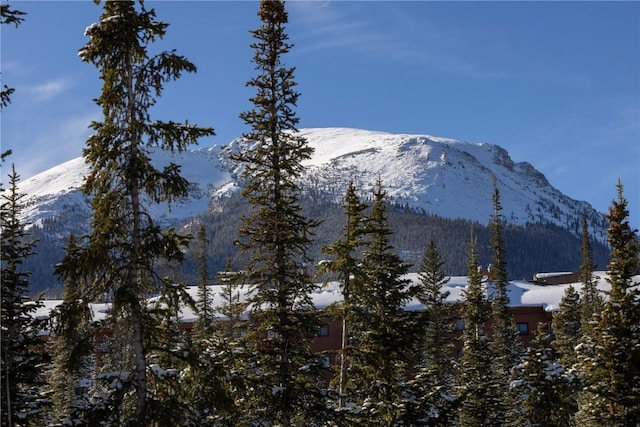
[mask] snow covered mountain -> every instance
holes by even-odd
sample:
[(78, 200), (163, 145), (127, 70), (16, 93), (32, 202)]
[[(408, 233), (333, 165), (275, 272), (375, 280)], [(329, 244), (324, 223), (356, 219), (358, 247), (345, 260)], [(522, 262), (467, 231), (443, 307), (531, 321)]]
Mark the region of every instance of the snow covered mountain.
[[(366, 197), (379, 177), (392, 202), (444, 217), (469, 219), (487, 223), (493, 211), (492, 196), (494, 179), (500, 191), (503, 217), (512, 224), (551, 223), (578, 233), (582, 216), (586, 214), (591, 231), (597, 239), (604, 240), (605, 224), (603, 216), (586, 202), (573, 200), (553, 187), (540, 172), (527, 162), (515, 163), (504, 148), (486, 143), (471, 143), (435, 136), (396, 134), (344, 128), (301, 129), (301, 132), (316, 152), (306, 164), (307, 172), (301, 181), (305, 188), (331, 196), (340, 203), (349, 180), (353, 179)], [(228, 153), (242, 148), (246, 142), (239, 138), (225, 145), (200, 149), (179, 154), (155, 153), (153, 159), (160, 166), (171, 160), (181, 165), (183, 174), (191, 183), (189, 196), (170, 206), (153, 206), (150, 213), (164, 225), (179, 223), (206, 212), (212, 199), (239, 188), (239, 169), (228, 160)], [(89, 199), (78, 190), (88, 169), (81, 158), (76, 158), (21, 182), (19, 191), (27, 195), (24, 219), (38, 226), (45, 219), (60, 216), (72, 217), (79, 221), (89, 216)]]

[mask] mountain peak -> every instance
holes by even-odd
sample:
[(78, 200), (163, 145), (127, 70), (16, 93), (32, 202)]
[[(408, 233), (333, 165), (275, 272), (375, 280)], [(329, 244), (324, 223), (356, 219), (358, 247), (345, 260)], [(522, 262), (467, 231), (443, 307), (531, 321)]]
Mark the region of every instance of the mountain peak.
[[(515, 163), (503, 147), (486, 143), (473, 143), (428, 135), (401, 134), (346, 128), (309, 128), (298, 131), (314, 149), (313, 157), (305, 162), (306, 172), (302, 179), (302, 185), (334, 197), (340, 202), (348, 182), (353, 179), (364, 196), (368, 196), (379, 177), (392, 202), (443, 217), (468, 219), (487, 224), (493, 212), (492, 196), (494, 180), (500, 192), (504, 219), (512, 224), (549, 223), (578, 232), (582, 216), (586, 214), (592, 233), (600, 240), (604, 240), (605, 226), (603, 216), (585, 202), (575, 201), (550, 185), (545, 176), (527, 162)], [(228, 152), (243, 148), (243, 138), (237, 138), (227, 144), (173, 154), (157, 152), (152, 155), (158, 167), (172, 161), (182, 166), (182, 174), (192, 183), (188, 197), (171, 206), (152, 206), (151, 213), (159, 222), (176, 223), (206, 212), (212, 198), (240, 185), (226, 156)], [(27, 195), (24, 215), (26, 220), (33, 223), (56, 214), (65, 209), (76, 209), (88, 215), (88, 200), (80, 191), (88, 167), (81, 158), (76, 158), (21, 182), (19, 190)]]

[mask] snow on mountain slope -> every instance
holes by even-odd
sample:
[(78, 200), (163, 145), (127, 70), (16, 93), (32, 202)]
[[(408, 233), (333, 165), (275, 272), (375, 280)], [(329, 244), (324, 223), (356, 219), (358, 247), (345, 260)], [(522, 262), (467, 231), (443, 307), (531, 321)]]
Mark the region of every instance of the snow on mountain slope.
[[(156, 221), (168, 225), (205, 213), (215, 192), (231, 181), (231, 176), (219, 162), (220, 150), (217, 146), (173, 154), (162, 152), (153, 153), (152, 160), (155, 166), (160, 168), (172, 161), (181, 166), (182, 175), (191, 183), (188, 196), (171, 204), (151, 205), (149, 211)], [(23, 215), (28, 222), (38, 224), (42, 219), (54, 216), (64, 211), (72, 210), (77, 214), (90, 214), (89, 199), (80, 190), (89, 168), (84, 162), (83, 158), (76, 158), (41, 173), (19, 183), (19, 191), (27, 195)]]
[[(339, 202), (350, 179), (354, 179), (363, 195), (367, 196), (379, 177), (392, 201), (444, 217), (469, 219), (487, 223), (493, 211), (492, 196), (494, 178), (500, 192), (503, 217), (509, 222), (523, 225), (529, 223), (552, 223), (578, 232), (582, 215), (586, 214), (592, 231), (601, 241), (604, 237), (604, 219), (587, 203), (573, 200), (550, 185), (544, 176), (528, 163), (515, 163), (504, 149), (493, 144), (461, 142), (457, 140), (426, 135), (407, 135), (343, 128), (318, 128), (299, 131), (315, 150), (313, 157), (304, 164), (308, 170), (302, 180), (303, 185), (334, 196)], [(175, 223), (205, 212), (212, 197), (237, 186), (237, 171), (226, 157), (228, 153), (245, 147), (246, 142), (238, 137), (226, 145), (191, 151), (179, 154), (155, 153), (153, 157), (157, 167), (172, 161), (182, 165), (183, 175), (192, 183), (188, 197), (173, 205), (170, 210), (165, 206), (153, 206), (150, 213), (164, 224)], [(32, 222), (54, 215), (62, 209), (72, 209), (88, 213), (88, 199), (78, 191), (87, 168), (79, 157), (24, 181), (20, 185), (20, 191), (27, 194), (26, 219)]]

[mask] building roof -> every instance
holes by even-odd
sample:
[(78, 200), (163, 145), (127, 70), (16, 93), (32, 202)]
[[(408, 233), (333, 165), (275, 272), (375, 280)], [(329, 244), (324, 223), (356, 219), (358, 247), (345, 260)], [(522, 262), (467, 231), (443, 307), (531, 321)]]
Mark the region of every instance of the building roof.
[[(546, 311), (557, 311), (564, 292), (570, 286), (574, 286), (579, 292), (582, 286), (580, 282), (570, 284), (550, 285), (541, 285), (525, 281), (510, 281), (508, 287), (511, 307), (541, 307)], [(342, 301), (339, 283), (335, 282), (329, 282), (313, 293), (312, 300), (315, 306), (320, 309), (324, 308), (333, 303)], [(468, 280), (466, 276), (452, 276), (443, 288), (443, 292), (449, 291), (446, 301), (450, 303), (463, 302)], [(105, 319), (110, 305), (105, 303), (90, 304), (93, 314), (93, 318), (97, 321)], [(51, 310), (61, 303), (61, 300), (45, 300), (43, 307), (38, 309), (36, 316), (42, 318), (49, 317)], [(185, 306), (181, 308), (179, 316), (182, 322), (192, 322), (198, 317), (190, 307)], [(606, 272), (595, 272), (598, 289), (607, 290), (611, 287), (606, 280), (607, 276)], [(219, 286), (211, 286), (214, 308), (224, 305)], [(419, 310), (425, 307), (415, 298), (406, 305), (407, 310)], [(197, 286), (186, 288), (191, 297), (197, 300)], [(406, 277), (414, 282), (419, 280), (419, 273), (410, 273)], [(483, 286), (490, 295), (492, 291), (492, 282), (484, 282)], [(241, 297), (244, 298), (250, 286), (244, 286), (239, 289)], [(634, 277), (635, 282), (640, 284), (640, 275)], [(223, 316), (219, 315), (220, 320), (224, 320)], [(151, 297), (150, 302), (157, 301)], [(249, 314), (247, 309), (245, 316)]]

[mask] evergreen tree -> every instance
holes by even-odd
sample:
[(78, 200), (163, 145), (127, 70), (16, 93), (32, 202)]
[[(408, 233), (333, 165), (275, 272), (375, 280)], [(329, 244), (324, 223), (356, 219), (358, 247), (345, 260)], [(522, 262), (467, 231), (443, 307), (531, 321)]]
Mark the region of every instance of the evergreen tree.
[[(68, 277), (65, 283), (63, 301), (51, 314), (52, 322), (52, 355), (54, 366), (49, 381), (52, 393), (53, 413), (53, 419), (63, 425), (67, 424), (78, 425), (86, 424), (85, 414), (89, 409), (91, 403), (88, 399), (92, 390), (94, 361), (93, 356), (94, 352), (93, 337), (95, 330), (92, 320), (92, 313), (87, 301), (82, 298), (81, 291), (80, 278)], [(79, 250), (73, 233), (69, 239), (66, 251), (71, 254)]]
[(45, 403), (39, 396), (40, 380), (39, 382), (40, 369), (43, 359), (39, 349), (42, 345), (38, 333), (42, 326), (35, 318), (35, 313), (42, 305), (40, 298), (33, 300), (28, 297), (30, 272), (23, 270), (23, 262), (34, 253), (35, 241), (31, 241), (23, 223), (20, 218), (23, 195), (18, 192), (19, 177), (12, 164), (12, 171), (9, 177), (9, 188), (0, 194), (1, 268), (1, 311), (0, 324), (2, 328), (1, 341), (1, 374), (2, 404), (1, 409), (2, 425), (11, 426), (37, 425)]
[(216, 308), (217, 312), (221, 314), (226, 320), (227, 326), (224, 330), (223, 335), (230, 340), (235, 340), (245, 333), (243, 318), (247, 305), (241, 294), (241, 288), (242, 284), (237, 282), (236, 278), (237, 274), (233, 270), (232, 258), (228, 256), (226, 262), (224, 271), (218, 273), (218, 284), (221, 286), (220, 293), (222, 300), (222, 304)]
[(593, 274), (594, 270), (593, 251), (588, 231), (586, 216), (582, 217), (582, 242), (580, 250), (582, 261), (580, 268), (580, 280), (582, 284), (582, 288), (580, 304), (581, 312), (581, 326), (583, 335), (593, 335), (592, 324), (594, 314), (598, 314), (603, 310), (604, 300), (597, 288), (597, 282)]
[(640, 355), (640, 296), (639, 283), (632, 278), (637, 272), (640, 255), (640, 247), (636, 230), (631, 229), (628, 220), (627, 200), (623, 197), (623, 186), (619, 181), (617, 185), (618, 199), (613, 201), (606, 218), (609, 222), (608, 239), (611, 250), (608, 281), (611, 287), (601, 315), (594, 315), (597, 322), (594, 326), (593, 335), (586, 337), (584, 345), (579, 346), (580, 368), (586, 382), (584, 390), (584, 399), (579, 399), (579, 410), (576, 416), (579, 425), (633, 426), (640, 420)]
[[(581, 342), (583, 335), (583, 330), (581, 318), (582, 311), (578, 291), (570, 284), (566, 289), (559, 304), (559, 310), (553, 314), (552, 323), (553, 334), (551, 340), (557, 362), (564, 370), (563, 378), (567, 380), (556, 394), (558, 409), (571, 414), (576, 414), (578, 407), (577, 399), (582, 386), (581, 380), (577, 368), (578, 357), (577, 359), (576, 346)], [(574, 425), (572, 419), (567, 425)], [(562, 392), (562, 396), (558, 395)]]
[(414, 379), (410, 383), (416, 402), (417, 412), (413, 417), (415, 423), (419, 422), (432, 426), (438, 425), (447, 426), (453, 422), (452, 412), (456, 403), (453, 393), (454, 376), (453, 343), (453, 334), (456, 327), (452, 304), (448, 304), (446, 300), (449, 295), (449, 291), (443, 292), (443, 286), (450, 280), (443, 272), (444, 263), (432, 235), (422, 258), (419, 271), (420, 285), (418, 298), (425, 308), (421, 325), (424, 329), (421, 336), (420, 362)]
[(485, 329), (486, 322), (491, 318), (491, 309), (481, 282), (475, 237), (471, 238), (468, 266), (468, 286), (464, 293), (465, 299), (462, 309), (462, 319), (464, 323), (462, 356), (460, 364), (459, 385), (458, 395), (460, 400), (459, 419), (459, 425), (463, 427), (470, 426), (482, 426), (493, 425), (496, 402), (499, 398), (499, 388), (496, 384), (493, 367), (493, 355), (491, 351)]
[(552, 327), (554, 334), (553, 346), (555, 350), (559, 355), (561, 364), (567, 368), (571, 368), (575, 366), (577, 359), (575, 348), (581, 341), (581, 333), (582, 329), (580, 299), (580, 297), (574, 286), (569, 285), (566, 289), (559, 304), (559, 310), (553, 314)]
[(490, 224), (492, 260), (491, 270), (493, 290), (491, 301), (493, 316), (493, 331), (491, 343), (491, 348), (495, 358), (493, 366), (500, 390), (499, 404), (494, 415), (494, 422), (498, 424), (504, 424), (509, 416), (508, 411), (514, 407), (509, 400), (509, 386), (511, 375), (511, 371), (520, 361), (523, 351), (520, 338), (509, 305), (510, 301), (508, 293), (509, 282), (507, 277), (506, 250), (504, 243), (504, 221), (501, 213), (500, 194), (494, 181), (493, 203), (494, 211)]
[(522, 364), (517, 367), (517, 379), (510, 384), (514, 391), (520, 391), (523, 396), (522, 401), (517, 403), (521, 413), (515, 424), (519, 426), (537, 426), (541, 427), (554, 426), (574, 426), (575, 402), (573, 395), (577, 381), (576, 377), (557, 362), (550, 344), (551, 338), (544, 323), (539, 323), (535, 339), (529, 348)]
[(243, 424), (277, 424), (286, 427), (297, 424), (313, 424), (324, 417), (325, 407), (321, 387), (319, 358), (312, 353), (310, 345), (319, 325), (318, 313), (310, 297), (317, 288), (305, 270), (309, 260), (306, 254), (316, 222), (308, 219), (302, 214), (299, 202), (300, 190), (297, 181), (303, 171), (302, 162), (310, 158), (312, 151), (305, 138), (297, 135), (297, 118), (294, 111), (299, 95), (295, 90), (294, 69), (282, 65), (283, 57), (291, 49), (285, 29), (288, 18), (284, 2), (263, 0), (260, 4), (258, 14), (263, 25), (252, 33), (255, 40), (251, 47), (256, 51), (253, 60), (259, 73), (246, 84), (258, 91), (251, 101), (255, 107), (240, 116), (251, 129), (244, 137), (248, 146), (231, 156), (242, 168), (242, 177), (246, 182), (242, 193), (253, 207), (252, 214), (243, 218), (238, 245), (249, 257), (241, 279), (250, 284), (248, 301), (252, 306), (251, 321), (253, 326), (242, 340), (249, 372), (246, 379), (250, 385), (243, 396)]
[(215, 319), (215, 313), (213, 305), (213, 297), (211, 287), (212, 284), (207, 261), (207, 252), (208, 242), (204, 225), (201, 225), (198, 234), (199, 249), (198, 258), (198, 273), (199, 279), (196, 306), (198, 316), (194, 326), (195, 333), (198, 337), (203, 338), (210, 336), (212, 329), (212, 324)]
[(385, 201), (386, 193), (382, 188), (382, 182), (378, 180), (373, 196), (371, 212), (365, 223), (366, 240), (362, 263), (362, 281), (354, 281), (350, 292), (353, 334), (357, 341), (357, 350), (352, 354), (349, 378), (353, 403), (359, 412), (358, 424), (395, 426), (405, 417), (406, 409), (405, 401), (407, 372), (412, 363), (410, 357), (416, 352), (417, 325), (412, 312), (405, 310), (405, 306), (417, 293), (417, 287), (404, 277), (410, 267), (395, 252), (388, 239), (392, 232), (387, 221)]
[[(189, 363), (181, 373), (184, 395), (190, 409), (193, 413), (194, 425), (203, 426), (234, 426), (240, 409), (233, 402), (235, 373), (238, 369), (236, 358), (241, 351), (236, 342), (241, 333), (242, 314), (245, 308), (233, 279), (232, 266), (228, 257), (225, 272), (218, 273), (218, 284), (222, 285), (221, 293), (224, 303), (214, 308), (214, 296), (205, 256), (207, 244), (204, 228), (201, 226), (198, 239), (200, 243), (198, 298), (196, 305), (197, 319), (194, 326), (193, 340), (189, 350)], [(216, 317), (218, 313), (224, 316), (222, 320)]]
[(107, 368), (103, 376), (111, 386), (106, 405), (117, 405), (104, 415), (123, 424), (154, 425), (159, 424), (158, 402), (148, 393), (152, 385), (148, 382), (150, 347), (160, 330), (158, 326), (164, 315), (156, 309), (151, 311), (144, 299), (152, 293), (158, 294), (163, 301), (172, 301), (185, 295), (184, 289), (155, 273), (155, 267), (160, 260), (180, 262), (188, 239), (174, 230), (162, 231), (151, 219), (145, 207), (153, 203), (169, 203), (186, 194), (188, 183), (180, 174), (180, 167), (172, 162), (160, 170), (151, 163), (150, 154), (153, 149), (182, 152), (201, 137), (213, 134), (213, 129), (198, 127), (187, 122), (151, 121), (150, 111), (162, 93), (164, 83), (179, 78), (183, 72), (196, 72), (195, 65), (172, 51), (150, 55), (148, 46), (165, 35), (168, 24), (156, 20), (154, 10), (146, 8), (142, 1), (106, 1), (99, 22), (87, 27), (86, 34), (90, 39), (79, 51), (79, 56), (99, 69), (103, 85), (102, 92), (96, 103), (102, 108), (103, 120), (90, 124), (95, 134), (89, 137), (83, 153), (90, 170), (83, 187), (85, 194), (92, 196), (92, 230), (83, 243), (85, 248), (77, 254), (67, 254), (60, 270), (63, 277), (82, 277), (89, 284), (81, 290), (83, 298), (90, 301), (106, 296), (111, 300), (110, 327), (124, 343), (120, 348), (122, 356), (120, 363)]
[(352, 179), (349, 183), (345, 196), (343, 206), (346, 217), (342, 238), (329, 247), (324, 247), (323, 252), (335, 256), (333, 260), (322, 265), (324, 271), (335, 273), (340, 284), (343, 297), (343, 302), (340, 308), (340, 315), (342, 319), (342, 327), (341, 346), (339, 356), (340, 364), (337, 378), (338, 384), (338, 406), (343, 407), (345, 403), (346, 388), (347, 384), (348, 360), (350, 350), (349, 337), (351, 333), (348, 322), (351, 316), (351, 303), (352, 281), (361, 274), (359, 266), (361, 264), (360, 251), (364, 244), (364, 223), (365, 217), (364, 212), (367, 208), (366, 204), (362, 203), (357, 194), (355, 185)]

